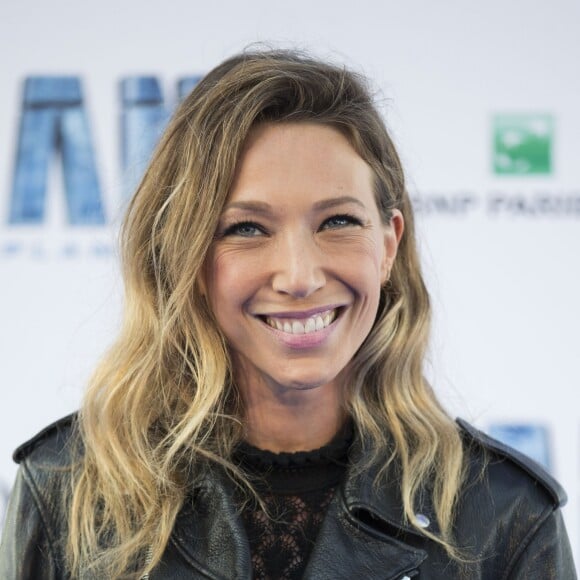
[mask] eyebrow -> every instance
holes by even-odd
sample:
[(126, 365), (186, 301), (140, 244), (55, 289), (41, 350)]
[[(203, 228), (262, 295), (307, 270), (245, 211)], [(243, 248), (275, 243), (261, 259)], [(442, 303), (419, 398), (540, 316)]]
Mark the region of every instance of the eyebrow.
[[(341, 196), (326, 199), (316, 202), (313, 207), (317, 210), (327, 209), (348, 203), (353, 203), (366, 210), (366, 206), (358, 199), (352, 196)], [(267, 213), (272, 210), (272, 206), (266, 202), (256, 201), (241, 201), (228, 204), (225, 210), (234, 209), (250, 210), (259, 213)]]
[(364, 209), (367, 207), (358, 199), (352, 196), (341, 196), (319, 201), (314, 205), (315, 209), (325, 209), (348, 203), (353, 203), (359, 206)]

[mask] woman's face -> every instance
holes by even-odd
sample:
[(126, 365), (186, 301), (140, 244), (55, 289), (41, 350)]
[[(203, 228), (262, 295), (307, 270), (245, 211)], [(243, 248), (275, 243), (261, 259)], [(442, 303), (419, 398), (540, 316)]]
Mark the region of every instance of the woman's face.
[(381, 286), (388, 277), (403, 228), (402, 216), (396, 210), (389, 225), (382, 224), (374, 195), (372, 171), (340, 132), (330, 127), (310, 123), (264, 124), (252, 132), (242, 155), (232, 190), (223, 212), (205, 267), (204, 291), (232, 352), (235, 379), (240, 388), (309, 389), (340, 383), (344, 371), (373, 326), (378, 306)]

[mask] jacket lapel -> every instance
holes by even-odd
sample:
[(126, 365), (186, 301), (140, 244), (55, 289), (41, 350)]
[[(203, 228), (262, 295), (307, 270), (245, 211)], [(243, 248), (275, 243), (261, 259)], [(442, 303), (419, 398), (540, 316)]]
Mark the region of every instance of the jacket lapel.
[(416, 569), (426, 557), (425, 551), (415, 549), (395, 539), (376, 533), (369, 527), (362, 524), (354, 518), (350, 517), (344, 506), (340, 505), (340, 500), (337, 496), (329, 507), (304, 575), (304, 580), (335, 580), (341, 578), (372, 580), (399, 580)]
[[(342, 488), (345, 507), (348, 512), (355, 514), (360, 511), (366, 511), (373, 517), (383, 521), (389, 527), (394, 529), (398, 533), (410, 534), (424, 538), (417, 529), (410, 525), (404, 515), (403, 502), (400, 492), (400, 477), (399, 468), (395, 462), (391, 463), (386, 474), (380, 478), (380, 486), (375, 484), (380, 466), (374, 465), (369, 468), (360, 468), (359, 458), (363, 457), (364, 453), (359, 443), (355, 443), (355, 448), (352, 454), (351, 466)], [(438, 536), (440, 531), (432, 502), (432, 492), (429, 488), (425, 487), (420, 491), (416, 500), (416, 510), (415, 515), (422, 516), (423, 521), (428, 522), (428, 530)]]
[(211, 476), (206, 477), (200, 486), (196, 488), (192, 498), (187, 499), (178, 515), (170, 541), (190, 566), (204, 577), (219, 580), (231, 579), (250, 580), (252, 575), (250, 550), (243, 524), (232, 500), (232, 487), (223, 475), (214, 470)]
[[(309, 579), (363, 578), (367, 580), (396, 580), (412, 575), (427, 556), (426, 552), (409, 545), (397, 538), (408, 534), (421, 536), (415, 529), (405, 523), (396, 474), (392, 474), (382, 481), (394, 481), (393, 485), (383, 484), (378, 487), (373, 484), (379, 468), (357, 469), (358, 459), (363, 456), (362, 446), (355, 442), (351, 455), (351, 466), (343, 483), (330, 505), (315, 545), (304, 578)], [(437, 521), (426, 501), (421, 507), (421, 512), (433, 522)], [(437, 532), (436, 526), (430, 526), (433, 531)], [(430, 495), (423, 494), (427, 501)]]

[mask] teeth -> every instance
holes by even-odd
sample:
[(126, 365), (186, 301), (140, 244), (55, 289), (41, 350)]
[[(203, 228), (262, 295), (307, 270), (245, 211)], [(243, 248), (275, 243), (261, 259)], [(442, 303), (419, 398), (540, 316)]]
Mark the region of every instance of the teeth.
[(309, 318), (304, 326), (304, 331), (305, 333), (309, 333), (314, 331), (316, 327), (316, 323), (314, 319), (315, 318)]
[(284, 332), (292, 334), (306, 334), (322, 330), (330, 324), (336, 319), (337, 313), (336, 309), (331, 311), (327, 311), (311, 317), (305, 320), (291, 319), (279, 319), (272, 317), (266, 317), (266, 323), (271, 327)]
[(296, 320), (292, 322), (292, 333), (295, 334), (302, 334), (305, 332), (304, 325), (300, 322)]

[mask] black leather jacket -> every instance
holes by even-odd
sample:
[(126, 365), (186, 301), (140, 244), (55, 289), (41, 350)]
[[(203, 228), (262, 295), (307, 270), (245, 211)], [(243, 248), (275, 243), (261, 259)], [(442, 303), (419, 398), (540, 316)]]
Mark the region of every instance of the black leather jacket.
[[(436, 542), (422, 536), (404, 522), (396, 479), (378, 490), (373, 487), (374, 470), (359, 473), (351, 469), (329, 506), (303, 578), (321, 580), (353, 579), (360, 580), (447, 580), (460, 578), (495, 580), (574, 580), (576, 576), (568, 540), (559, 507), (565, 502), (565, 493), (552, 478), (526, 457), (485, 436), (466, 423), (459, 421), (470, 460), (470, 474), (458, 507), (455, 530), (456, 541), (470, 561), (462, 566), (450, 560)], [(65, 521), (58, 500), (68, 479), (66, 467), (72, 462), (69, 446), (74, 416), (70, 416), (50, 426), (16, 451), (15, 458), (20, 465), (8, 510), (0, 551), (0, 578), (4, 580), (69, 578), (63, 568), (63, 542), (66, 536)], [(161, 564), (150, 574), (150, 580), (207, 579), (250, 579), (252, 574), (249, 549), (242, 523), (232, 502), (231, 485), (226, 477), (216, 474), (206, 477), (192, 492), (195, 501), (186, 501), (180, 512)], [(419, 509), (422, 520), (433, 533), (438, 530), (427, 492)]]

